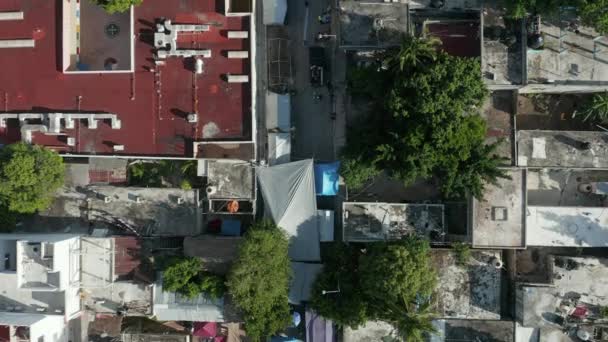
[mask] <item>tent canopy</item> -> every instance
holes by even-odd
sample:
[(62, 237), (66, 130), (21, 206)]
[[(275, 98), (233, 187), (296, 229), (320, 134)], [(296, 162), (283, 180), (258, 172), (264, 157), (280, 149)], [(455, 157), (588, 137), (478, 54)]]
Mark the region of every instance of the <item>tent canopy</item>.
[(312, 286), (318, 274), (322, 268), (322, 264), (310, 263), (292, 262), (291, 265), (293, 276), (290, 286), (289, 295), (289, 302), (296, 305), (300, 304), (304, 301), (308, 301), (310, 298)]
[(285, 19), (287, 12), (287, 0), (263, 0), (263, 21), (264, 25), (284, 25)]
[(335, 162), (331, 163), (327, 163), (315, 164), (315, 184), (316, 190), (318, 195), (327, 196), (334, 196), (338, 193), (339, 181), (339, 174), (340, 162)]
[(270, 166), (274, 165), (286, 163), (290, 161), (291, 149), (291, 133), (268, 133), (268, 157)]
[(257, 175), (261, 192), (264, 200), (265, 216), (271, 219), (282, 229), (286, 232), (290, 239), (289, 256), (294, 261), (320, 261), (319, 242), (320, 238), (315, 191), (313, 159), (310, 159), (257, 169)]
[(289, 132), (291, 125), (291, 106), (290, 95), (284, 94), (280, 94), (268, 91), (266, 94), (266, 99), (265, 103), (266, 107), (266, 125), (268, 129), (278, 128), (282, 131)]

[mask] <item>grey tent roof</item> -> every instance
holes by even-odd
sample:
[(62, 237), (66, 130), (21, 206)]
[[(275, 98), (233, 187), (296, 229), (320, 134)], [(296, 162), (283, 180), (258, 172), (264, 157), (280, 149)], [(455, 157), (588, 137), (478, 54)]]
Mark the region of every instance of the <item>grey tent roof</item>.
[(293, 273), (293, 277), (290, 284), (289, 297), (289, 302), (293, 304), (301, 304), (302, 301), (308, 301), (310, 297), (312, 286), (318, 274), (321, 270), (323, 266), (322, 264), (312, 263), (292, 262), (291, 266)]
[(257, 169), (257, 175), (265, 206), (265, 216), (271, 219), (286, 232), (290, 239), (289, 257), (294, 261), (320, 261), (319, 243), (320, 237), (316, 204), (313, 160), (311, 159)]
[(278, 128), (282, 131), (287, 132), (291, 129), (291, 100), (290, 95), (284, 94), (280, 94), (268, 91), (266, 94), (266, 122), (267, 128)]
[(263, 0), (263, 21), (264, 25), (284, 25), (286, 15), (287, 11), (287, 0)]

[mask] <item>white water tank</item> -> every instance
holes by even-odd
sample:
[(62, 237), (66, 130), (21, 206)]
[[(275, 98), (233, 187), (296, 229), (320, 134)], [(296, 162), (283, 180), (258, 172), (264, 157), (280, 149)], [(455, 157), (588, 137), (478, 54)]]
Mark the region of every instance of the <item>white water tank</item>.
[(497, 269), (501, 269), (503, 267), (503, 263), (499, 258), (493, 257), (490, 261), (490, 265)]
[(202, 59), (198, 58), (196, 58), (195, 63), (195, 70), (196, 74), (202, 74), (203, 72), (204, 63)]
[(207, 196), (210, 196), (215, 194), (216, 192), (217, 194), (217, 187), (215, 186), (207, 186), (206, 189)]

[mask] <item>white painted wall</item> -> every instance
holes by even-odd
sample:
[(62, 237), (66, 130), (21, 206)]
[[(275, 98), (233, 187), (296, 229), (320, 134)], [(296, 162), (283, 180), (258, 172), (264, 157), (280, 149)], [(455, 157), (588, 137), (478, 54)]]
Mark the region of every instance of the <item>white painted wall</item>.
[(57, 316), (45, 315), (44, 319), (41, 320), (35, 323), (30, 326), (30, 340), (36, 342), (34, 341), (39, 341), (40, 337), (44, 336), (44, 342), (68, 342), (67, 324), (63, 316)]

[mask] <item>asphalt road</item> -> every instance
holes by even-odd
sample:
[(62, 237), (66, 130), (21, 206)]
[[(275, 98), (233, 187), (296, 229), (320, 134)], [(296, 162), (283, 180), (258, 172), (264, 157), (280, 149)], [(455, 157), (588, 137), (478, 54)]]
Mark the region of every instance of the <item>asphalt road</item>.
[[(315, 42), (314, 38), (317, 33), (330, 31), (332, 24), (319, 24), (318, 17), (327, 11), (331, 1), (323, 0), (288, 0), (287, 26), (290, 42), (290, 48), (292, 60), (292, 73), (293, 81), (292, 88), (295, 92), (291, 99), (292, 105), (292, 123), (294, 127), (292, 147), (292, 160), (311, 158), (321, 161), (330, 161), (335, 159), (335, 152), (334, 141), (336, 120), (332, 118), (331, 114), (335, 109), (334, 101), (330, 96), (327, 87), (312, 87), (310, 83), (309, 70), (309, 46), (325, 46), (326, 62), (330, 69), (334, 67), (335, 47), (335, 38), (322, 43)], [(325, 78), (330, 80), (334, 77), (328, 69)]]

